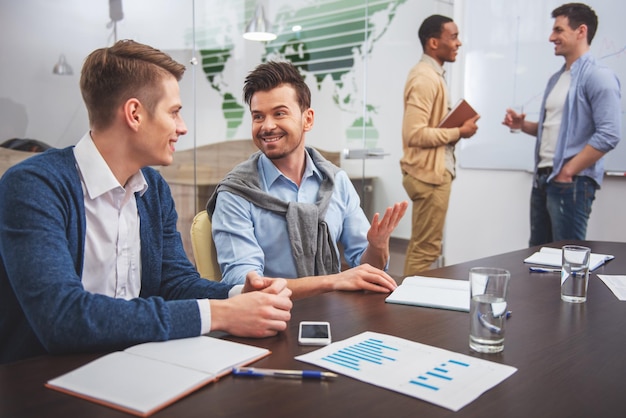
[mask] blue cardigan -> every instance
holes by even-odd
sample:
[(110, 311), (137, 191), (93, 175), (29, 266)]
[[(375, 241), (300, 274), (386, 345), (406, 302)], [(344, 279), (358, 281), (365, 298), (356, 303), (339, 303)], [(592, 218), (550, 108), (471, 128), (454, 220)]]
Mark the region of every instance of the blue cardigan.
[(8, 170), (0, 181), (0, 364), (39, 354), (118, 350), (138, 343), (196, 336), (200, 334), (200, 316), (196, 299), (205, 298), (225, 299), (232, 286), (202, 279), (186, 256), (176, 227), (177, 215), (168, 185), (156, 170), (149, 168), (141, 169), (149, 186), (143, 196), (136, 194), (140, 223), (142, 272), (140, 297), (127, 301), (85, 291), (81, 281), (83, 265), (86, 223), (82, 188), (72, 147), (48, 151), (32, 157)]

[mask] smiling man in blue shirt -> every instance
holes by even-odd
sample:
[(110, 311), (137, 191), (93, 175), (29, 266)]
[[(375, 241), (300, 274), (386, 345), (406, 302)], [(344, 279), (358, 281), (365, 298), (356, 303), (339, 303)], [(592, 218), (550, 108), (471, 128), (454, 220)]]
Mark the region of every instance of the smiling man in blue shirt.
[(620, 83), (613, 71), (599, 64), (589, 51), (598, 23), (597, 15), (589, 6), (579, 3), (569, 3), (556, 8), (551, 14), (555, 20), (549, 40), (554, 44), (555, 55), (564, 56), (565, 64), (548, 82), (540, 110), (539, 122), (524, 121), (525, 116), (508, 109), (503, 124), (513, 127), (521, 128), (523, 132), (537, 137), (535, 175), (531, 198), (531, 233), (529, 245), (533, 246), (566, 239), (584, 240), (595, 192), (601, 185), (604, 173), (604, 155), (617, 145), (621, 137), (621, 102)]
[[(396, 282), (384, 270), (389, 262), (389, 237), (408, 207), (407, 202), (398, 203), (387, 209), (382, 219), (377, 213), (370, 224), (360, 206), (359, 198), (346, 173), (326, 160), (316, 150), (305, 146), (305, 134), (313, 128), (314, 112), (310, 105), (310, 91), (297, 69), (289, 62), (267, 62), (259, 66), (246, 77), (244, 95), (252, 116), (252, 138), (260, 151), (234, 169), (218, 186), (207, 207), (212, 219), (213, 233), (224, 282), (234, 284), (243, 283), (249, 274), (286, 278), (293, 297), (298, 298), (335, 290), (363, 290), (389, 292), (396, 288)], [(341, 243), (346, 261), (352, 268), (342, 272), (336, 242)]]

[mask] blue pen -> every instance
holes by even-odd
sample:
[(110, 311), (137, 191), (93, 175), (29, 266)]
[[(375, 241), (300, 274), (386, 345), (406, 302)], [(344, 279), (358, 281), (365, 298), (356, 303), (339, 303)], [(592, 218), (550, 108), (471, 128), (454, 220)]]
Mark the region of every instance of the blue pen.
[(324, 379), (337, 377), (338, 375), (334, 373), (312, 370), (294, 370), (272, 369), (268, 369), (249, 367), (235, 367), (233, 370), (233, 374), (239, 376), (264, 377), (266, 376), (271, 377), (304, 379)]
[(562, 269), (558, 268), (552, 268), (540, 267), (530, 266), (529, 269), (532, 272), (551, 273), (560, 273)]
[[(485, 317), (488, 314), (482, 314), (479, 312), (477, 312), (477, 317), (480, 323), (486, 328), (493, 333), (500, 334), (502, 333), (502, 328), (490, 323)], [(506, 311), (504, 315), (505, 319), (509, 319), (512, 315), (512, 311), (508, 310), (510, 311)]]

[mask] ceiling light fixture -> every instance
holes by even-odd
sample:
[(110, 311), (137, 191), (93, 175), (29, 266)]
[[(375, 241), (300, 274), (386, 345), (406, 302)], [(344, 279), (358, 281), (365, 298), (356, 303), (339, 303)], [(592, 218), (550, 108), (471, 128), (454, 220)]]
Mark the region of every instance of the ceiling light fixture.
[(65, 56), (61, 54), (58, 62), (54, 65), (53, 70), (53, 74), (60, 75), (72, 75), (73, 71), (71, 67), (67, 62)]
[(257, 4), (257, 6), (254, 15), (246, 27), (243, 37), (248, 40), (259, 41), (270, 41), (276, 39), (277, 35), (268, 30), (271, 26), (270, 22), (265, 17), (263, 7), (261, 4)]
[(107, 24), (107, 28), (112, 28), (113, 43), (117, 43), (117, 23), (124, 18), (123, 10), (122, 5), (122, 0), (109, 0), (109, 14), (111, 21)]

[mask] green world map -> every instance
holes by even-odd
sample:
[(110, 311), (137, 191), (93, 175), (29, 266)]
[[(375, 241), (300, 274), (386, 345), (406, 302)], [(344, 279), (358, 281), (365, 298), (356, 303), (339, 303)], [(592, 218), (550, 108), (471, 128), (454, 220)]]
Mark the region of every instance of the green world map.
[[(274, 27), (281, 28), (276, 39), (265, 44), (262, 60), (288, 59), (304, 74), (313, 76), (319, 86), (330, 76), (334, 85), (333, 101), (339, 112), (351, 109), (362, 94), (359, 90), (360, 86), (353, 75), (356, 60), (361, 60), (375, 48), (376, 41), (384, 35), (395, 16), (399, 6), (407, 0), (385, 0), (364, 2), (360, 0), (342, 0), (330, 2), (326, 1), (312, 2), (307, 6), (279, 11), (273, 21)], [(243, 120), (246, 107), (238, 98), (241, 94), (224, 81), (223, 73), (228, 61), (233, 58), (235, 41), (222, 41), (220, 48), (207, 48), (199, 50), (203, 72), (212, 88), (218, 92), (222, 99), (222, 113), (227, 125), (227, 138), (232, 139)], [(378, 132), (369, 115), (377, 110), (375, 104), (366, 103), (360, 117), (355, 117), (346, 133), (347, 142), (353, 140), (373, 142), (378, 139)]]

